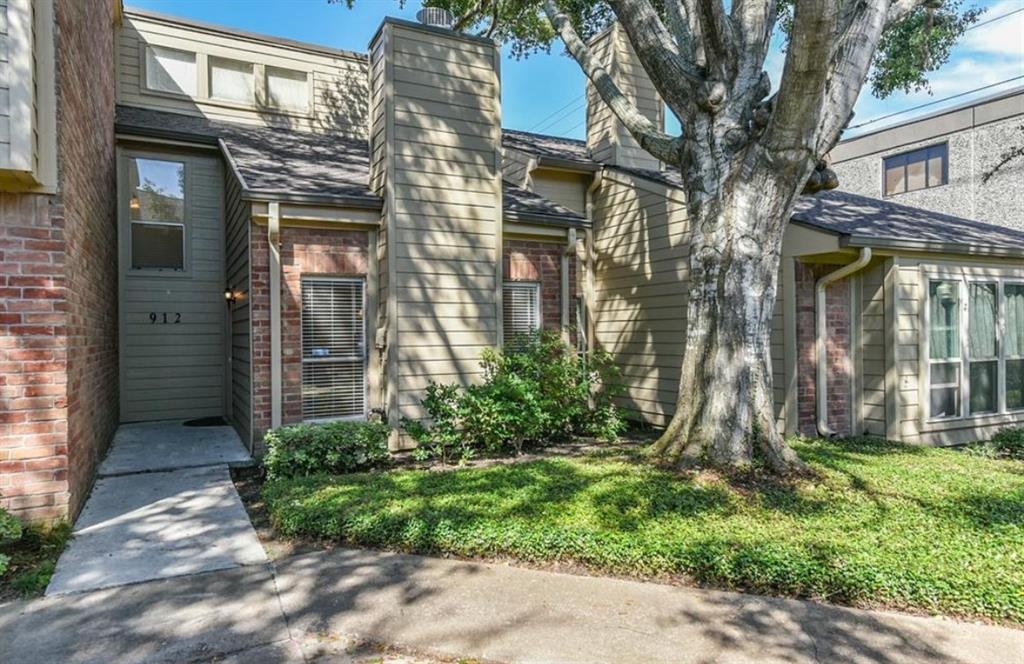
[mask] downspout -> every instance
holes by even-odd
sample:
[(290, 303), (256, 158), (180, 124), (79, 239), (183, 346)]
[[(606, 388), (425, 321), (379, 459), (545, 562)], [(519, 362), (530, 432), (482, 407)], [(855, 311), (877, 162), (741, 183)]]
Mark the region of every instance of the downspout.
[(817, 365), (815, 391), (816, 395), (817, 429), (819, 435), (827, 437), (835, 434), (828, 424), (827, 405), (827, 337), (826, 290), (827, 286), (859, 271), (869, 263), (872, 257), (871, 247), (865, 247), (860, 250), (858, 258), (853, 262), (823, 276), (817, 280), (815, 289), (816, 333), (816, 359)]
[(268, 221), (270, 312), (271, 353), (270, 362), (271, 416), (271, 428), (279, 428), (282, 423), (282, 385), (281, 380), (282, 370), (281, 333), (281, 271), (280, 248), (280, 209), (279, 202), (273, 201), (268, 204)]

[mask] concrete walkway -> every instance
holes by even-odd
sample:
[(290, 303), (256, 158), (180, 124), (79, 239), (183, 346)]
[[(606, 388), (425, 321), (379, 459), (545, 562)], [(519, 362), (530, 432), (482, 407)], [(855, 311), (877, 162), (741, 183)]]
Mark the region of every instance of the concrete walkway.
[(59, 560), (46, 595), (77, 592), (266, 562), (267, 558), (231, 480), (227, 464), (252, 461), (231, 427), (185, 427), (176, 422), (123, 426), (115, 437), (110, 453), (101, 466), (100, 475), (76, 523), (72, 542)]
[(880, 612), (858, 611), (803, 602), (604, 578), (574, 576), (503, 566), (355, 550), (340, 549), (298, 556), (266, 565), (245, 567), (0, 607), (0, 649), (8, 660), (28, 664), (48, 662), (170, 662), (224, 660), (246, 663), (308, 661), (351, 662), (343, 647), (357, 637), (445, 657), (470, 657), (499, 662), (588, 663), (610, 662), (751, 663), (795, 662), (1023, 664), (1024, 631)]

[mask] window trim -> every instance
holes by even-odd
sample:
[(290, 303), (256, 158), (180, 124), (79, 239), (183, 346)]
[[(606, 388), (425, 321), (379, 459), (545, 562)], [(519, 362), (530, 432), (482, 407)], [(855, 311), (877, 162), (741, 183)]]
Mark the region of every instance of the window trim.
[[(503, 303), (505, 298), (504, 293), (504, 289), (531, 291), (534, 301), (534, 318), (532, 331), (540, 331), (543, 327), (543, 318), (541, 292), (541, 283), (538, 281), (520, 280), (507, 280), (503, 282)], [(504, 311), (502, 311), (502, 327), (501, 338), (503, 346), (508, 341), (504, 316)]]
[(300, 370), (299, 388), (301, 401), (303, 386), (302, 369), (306, 363), (355, 362), (357, 355), (347, 359), (329, 358), (304, 358), (305, 341), (303, 335), (306, 310), (302, 303), (302, 293), (303, 285), (308, 282), (335, 283), (356, 283), (361, 286), (362, 302), (362, 323), (358, 327), (362, 338), (358, 359), (361, 359), (363, 372), (363, 408), (360, 414), (329, 417), (306, 418), (304, 412), (302, 422), (307, 423), (320, 423), (336, 421), (365, 421), (370, 414), (369, 401), (369, 363), (367, 321), (368, 282), (366, 277), (319, 275), (301, 275), (299, 284), (300, 316), (300, 331), (299, 348)]
[[(889, 198), (915, 192), (938, 188), (949, 184), (949, 148), (948, 141), (921, 146), (913, 149), (883, 156), (881, 159), (882, 163), (881, 174), (881, 193), (883, 198)], [(905, 160), (903, 164), (904, 178), (904, 190), (889, 194), (887, 190), (887, 184), (888, 163), (892, 160), (905, 157), (918, 152), (924, 152), (926, 156), (924, 160), (925, 166), (925, 187), (911, 190), (907, 188), (907, 170), (908, 164)], [(928, 161), (927, 152), (933, 148), (943, 148), (942, 159), (942, 166), (943, 170), (942, 181), (936, 185), (928, 185)]]
[[(238, 108), (252, 109), (257, 107), (259, 71), (256, 62), (212, 54), (208, 54), (206, 58), (205, 74), (206, 78), (206, 98), (212, 103)], [(215, 96), (212, 87), (213, 78), (212, 71), (216, 61), (220, 61), (249, 66), (251, 70), (252, 80), (252, 96), (250, 101), (241, 101)]]
[[(140, 152), (126, 152), (123, 154), (124, 184), (123, 200), (118, 204), (124, 205), (124, 217), (128, 222), (125, 229), (126, 234), (125, 243), (127, 251), (124, 257), (127, 267), (124, 271), (128, 276), (136, 275), (140, 276), (157, 275), (164, 277), (191, 277), (191, 227), (188, 200), (189, 165), (187, 161), (170, 155)], [(181, 221), (144, 220), (144, 219), (135, 220), (131, 218), (130, 203), (132, 190), (129, 183), (128, 170), (132, 160), (161, 161), (182, 165), (184, 184), (182, 217)], [(132, 227), (136, 224), (178, 226), (182, 228), (182, 269), (162, 268), (134, 268), (132, 259), (133, 241)]]
[[(1005, 341), (1006, 331), (1006, 285), (1024, 285), (1024, 277), (989, 271), (956, 271), (936, 269), (922, 269), (921, 274), (922, 297), (921, 302), (919, 342), (919, 377), (920, 381), (919, 402), (923, 422), (927, 424), (970, 423), (982, 426), (1024, 414), (1024, 407), (1009, 409), (1006, 402), (1006, 359), (1021, 359), (1016, 357), (1008, 358)], [(978, 413), (970, 413), (970, 366), (972, 362), (969, 351), (970, 310), (969, 293), (971, 284), (995, 284), (997, 307), (996, 315), (997, 373), (996, 411)], [(930, 353), (930, 283), (934, 281), (949, 281), (957, 283), (959, 299), (958, 326), (959, 357), (946, 360), (932, 360)], [(959, 415), (951, 417), (934, 417), (931, 412), (931, 365), (958, 362), (960, 375), (959, 398), (960, 402)], [(975, 360), (979, 362), (993, 360)]]
[[(156, 42), (144, 42), (140, 43), (140, 75), (142, 91), (146, 94), (164, 96), (171, 98), (193, 100), (202, 98), (204, 75), (203, 70), (207, 68), (203, 62), (203, 54), (199, 52)], [(193, 96), (188, 93), (161, 89), (153, 87), (149, 79), (148, 68), (148, 60), (150, 52), (155, 48), (193, 55), (195, 66), (195, 85), (196, 91)]]

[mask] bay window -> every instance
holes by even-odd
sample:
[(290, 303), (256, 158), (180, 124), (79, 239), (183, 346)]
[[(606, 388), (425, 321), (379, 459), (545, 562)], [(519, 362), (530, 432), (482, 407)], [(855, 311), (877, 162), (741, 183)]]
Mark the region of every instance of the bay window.
[(1024, 409), (1024, 283), (987, 278), (941, 278), (928, 280), (925, 316), (926, 326), (927, 397), (928, 415), (932, 420), (996, 414)]

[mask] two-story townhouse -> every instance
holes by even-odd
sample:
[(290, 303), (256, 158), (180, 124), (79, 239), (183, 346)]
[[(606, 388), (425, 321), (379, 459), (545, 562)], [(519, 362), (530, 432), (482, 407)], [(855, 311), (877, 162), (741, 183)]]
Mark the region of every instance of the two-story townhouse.
[(842, 141), (831, 152), (832, 167), (839, 177), (842, 190), (944, 213), (1024, 230), (1024, 163), (1014, 160), (988, 177), (1007, 148), (1024, 143), (1024, 88), (1019, 87), (1008, 92), (1002, 92), (867, 132)]
[[(394, 447), (406, 446), (400, 422), (421, 416), (420, 400), (429, 381), (469, 383), (479, 377), (479, 354), (511, 333), (539, 327), (572, 328), (580, 345), (608, 350), (624, 372), (625, 406), (650, 424), (663, 425), (677, 401), (689, 264), (686, 201), (676, 173), (646, 156), (589, 89), (586, 142), (502, 129), (498, 45), (437, 26), (386, 18), (363, 55), (138, 11), (127, 11), (115, 36), (117, 210), (104, 267), (116, 268), (117, 323), (116, 404), (106, 404), (105, 415), (117, 422), (226, 419), (255, 453), (266, 429), (293, 422), (380, 416), (395, 427)], [(778, 426), (789, 433), (865, 432), (914, 443), (947, 444), (984, 437), (1000, 426), (1024, 419), (1024, 233), (854, 194), (830, 192), (800, 201), (786, 236), (772, 342)], [(662, 105), (620, 30), (614, 25), (593, 44), (618, 82), (656, 123), (663, 120)]]

